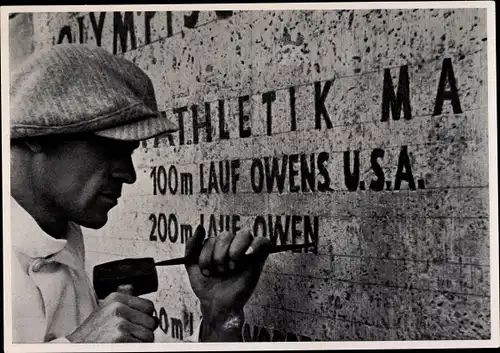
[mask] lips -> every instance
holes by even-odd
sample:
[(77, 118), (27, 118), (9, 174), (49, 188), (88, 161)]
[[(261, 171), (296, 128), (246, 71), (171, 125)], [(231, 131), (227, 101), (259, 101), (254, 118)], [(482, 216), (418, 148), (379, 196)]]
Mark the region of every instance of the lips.
[(121, 196), (121, 194), (104, 193), (101, 193), (101, 195), (107, 198), (114, 199), (119, 199)]
[(115, 205), (118, 203), (118, 197), (119, 199), (121, 195), (119, 194), (101, 193), (100, 196), (100, 198), (104, 200), (105, 202), (110, 204)]

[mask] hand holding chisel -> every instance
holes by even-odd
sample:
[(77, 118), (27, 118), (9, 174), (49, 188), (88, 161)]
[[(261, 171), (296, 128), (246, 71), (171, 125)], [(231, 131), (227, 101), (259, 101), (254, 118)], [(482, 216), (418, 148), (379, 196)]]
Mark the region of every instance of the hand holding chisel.
[[(130, 258), (104, 263), (94, 267), (93, 276), (94, 288), (99, 299), (103, 299), (111, 293), (117, 291), (117, 288), (122, 285), (131, 285), (133, 289), (133, 295), (137, 296), (154, 292), (158, 290), (158, 279), (156, 266), (191, 265), (197, 264), (198, 256), (186, 256), (184, 257), (155, 262), (153, 258), (149, 257), (143, 258)], [(291, 244), (272, 247), (268, 253), (275, 253), (308, 248), (315, 244), (307, 243), (309, 244)], [(244, 255), (241, 261), (241, 266), (252, 261), (255, 254)], [(204, 232), (203, 228), (198, 227), (195, 232)]]

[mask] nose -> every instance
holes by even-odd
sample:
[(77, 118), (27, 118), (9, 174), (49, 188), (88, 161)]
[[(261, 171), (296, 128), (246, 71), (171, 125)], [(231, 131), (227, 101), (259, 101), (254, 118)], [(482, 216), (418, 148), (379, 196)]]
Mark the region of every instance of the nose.
[(128, 184), (132, 184), (136, 181), (137, 177), (134, 165), (133, 164), (131, 156), (127, 156), (129, 157), (123, 159), (118, 162), (112, 172), (112, 177), (120, 180)]

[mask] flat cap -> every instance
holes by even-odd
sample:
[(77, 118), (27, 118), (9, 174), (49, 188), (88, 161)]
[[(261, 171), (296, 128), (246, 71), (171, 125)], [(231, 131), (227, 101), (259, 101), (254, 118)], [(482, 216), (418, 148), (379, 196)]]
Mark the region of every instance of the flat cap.
[(168, 132), (177, 131), (177, 126), (158, 111), (154, 88), (148, 75), (135, 64), (120, 56), (114, 55), (102, 48), (79, 44), (59, 44), (46, 49), (37, 51), (12, 71), (10, 91), (10, 125), (11, 139), (46, 135), (91, 132), (101, 136), (121, 140), (144, 140)]

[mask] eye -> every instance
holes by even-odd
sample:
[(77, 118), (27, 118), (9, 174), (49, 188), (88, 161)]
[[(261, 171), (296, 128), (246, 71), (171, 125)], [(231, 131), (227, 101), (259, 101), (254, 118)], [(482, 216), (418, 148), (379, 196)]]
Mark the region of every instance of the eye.
[(135, 141), (122, 141), (105, 138), (98, 137), (95, 141), (95, 146), (100, 150), (106, 155), (110, 157), (117, 158), (121, 158), (130, 157), (133, 153), (139, 146), (139, 142)]
[(106, 146), (102, 146), (103, 153), (107, 156), (113, 158), (121, 158), (128, 157), (130, 154), (128, 150), (123, 148), (124, 147), (117, 146), (113, 144), (107, 144)]

